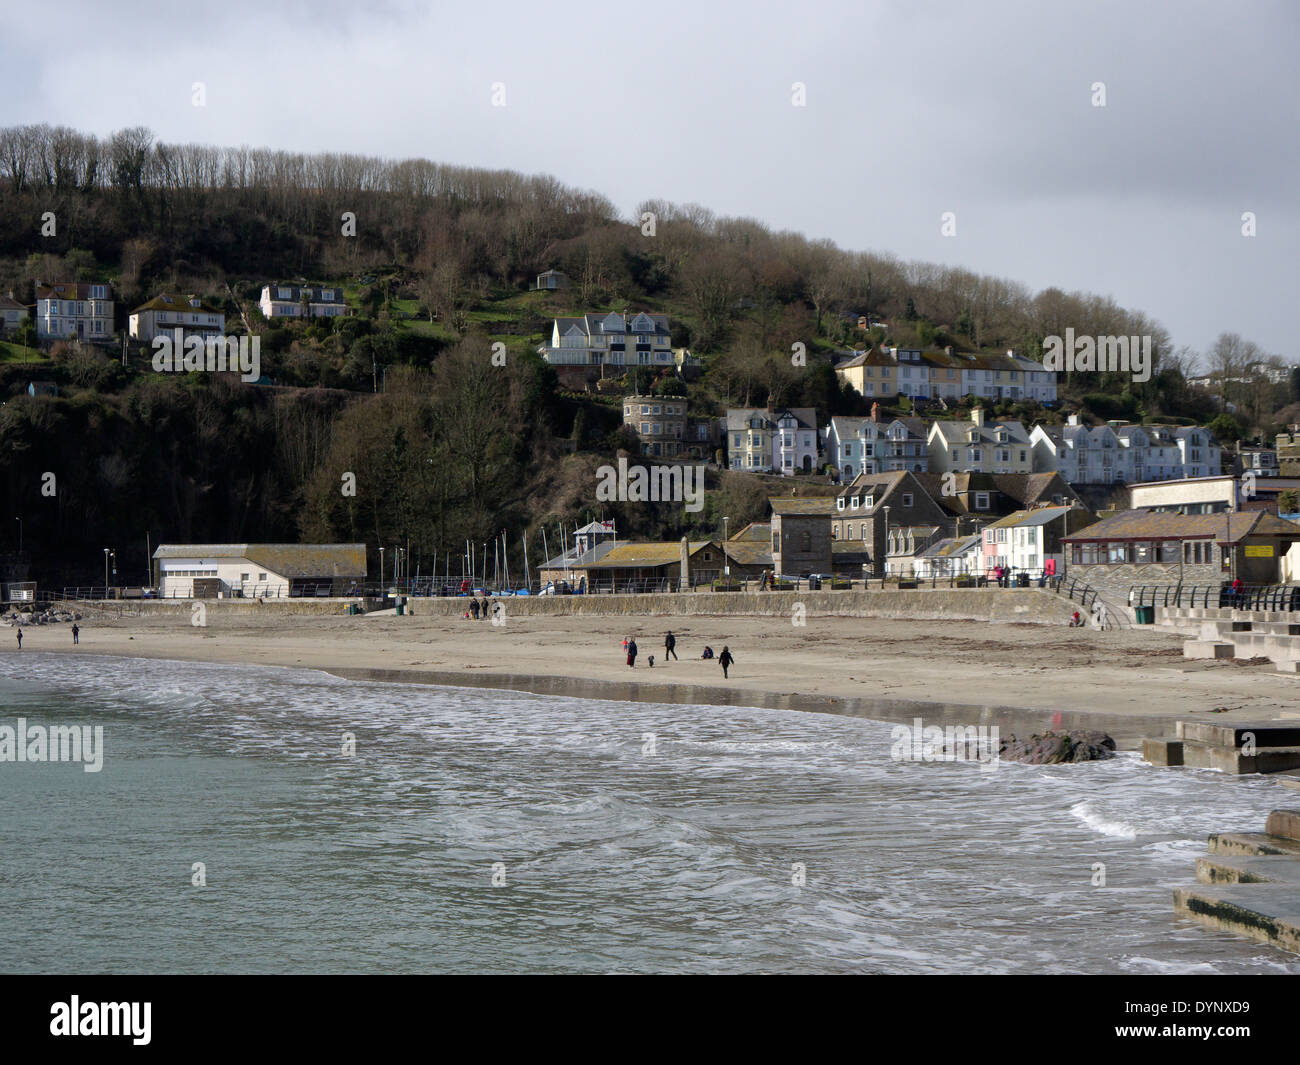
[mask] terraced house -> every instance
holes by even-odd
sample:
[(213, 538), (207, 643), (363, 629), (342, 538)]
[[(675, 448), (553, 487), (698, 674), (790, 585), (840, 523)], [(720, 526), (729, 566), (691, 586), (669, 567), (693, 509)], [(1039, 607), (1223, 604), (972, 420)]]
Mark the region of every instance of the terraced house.
[(111, 296), (111, 286), (106, 283), (57, 283), (45, 285), (38, 281), (36, 285), (36, 323), (38, 340), (71, 339), (104, 343), (112, 340), (114, 333), (114, 302)]
[(776, 471), (789, 476), (797, 471), (810, 472), (815, 468), (819, 449), (816, 414), (813, 408), (730, 408), (724, 419), (728, 464), (731, 469), (753, 472)]
[(1035, 426), (1030, 434), (1036, 471), (1058, 470), (1068, 482), (1078, 484), (1115, 484), (1216, 476), (1221, 472), (1221, 448), (1207, 429), (1196, 427), (1176, 427), (1164, 425), (1131, 425), (1115, 421), (1093, 428), (1081, 423), (1079, 416), (1071, 414), (1065, 426)]
[(1034, 467), (1030, 435), (1019, 421), (1007, 420), (986, 424), (984, 409), (977, 407), (972, 410), (970, 422), (936, 421), (930, 427), (927, 440), (930, 472), (985, 472), (1003, 474), (1032, 472)]

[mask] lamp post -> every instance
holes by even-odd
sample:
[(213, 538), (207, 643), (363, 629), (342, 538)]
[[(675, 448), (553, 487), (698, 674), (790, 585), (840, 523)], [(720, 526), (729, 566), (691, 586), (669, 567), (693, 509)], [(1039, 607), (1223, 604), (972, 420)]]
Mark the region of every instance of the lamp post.
[(883, 578), (888, 576), (889, 542), (889, 517), (890, 505), (883, 506), (884, 522), (884, 572), (882, 578), (883, 585)]
[(729, 579), (729, 556), (727, 552), (726, 545), (728, 537), (727, 532), (727, 525), (729, 518), (725, 515), (722, 520), (724, 525), (724, 534), (722, 547), (724, 558), (724, 576)]
[(104, 556), (105, 574), (104, 578), (105, 594), (105, 598), (108, 598), (109, 580), (109, 565), (110, 557), (112, 557), (115, 571), (115, 553), (111, 548), (103, 548)]
[(381, 545), (379, 547), (380, 561), (380, 591), (382, 596), (383, 591), (384, 577), (384, 556), (385, 548)]
[(15, 520), (19, 525), (19, 539), (18, 541), (19, 551), (20, 556), (23, 550), (23, 525), (21, 517), (16, 517)]

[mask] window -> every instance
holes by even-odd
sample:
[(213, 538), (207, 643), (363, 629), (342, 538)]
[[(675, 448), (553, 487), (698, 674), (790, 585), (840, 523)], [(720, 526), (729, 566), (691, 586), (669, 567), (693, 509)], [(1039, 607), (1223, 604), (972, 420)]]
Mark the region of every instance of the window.
[(975, 508), (981, 510), (989, 510), (989, 493), (985, 492), (977, 492), (975, 496)]
[(864, 505), (866, 509), (871, 509), (874, 505), (874, 496), (872, 495), (865, 496)]
[(258, 577), (258, 581), (265, 582), (268, 578), (267, 573), (263, 572), (259, 572)]
[(864, 521), (860, 526), (860, 537), (864, 542), (868, 536), (868, 525)]
[[(845, 509), (845, 501), (843, 496), (837, 498), (837, 509), (841, 510)], [(850, 467), (845, 467), (845, 473), (847, 476), (850, 472)]]
[(913, 493), (903, 493), (902, 498), (902, 506), (905, 508), (909, 508), (913, 506)]
[(250, 573), (246, 572), (242, 572), (240, 575), (241, 582), (246, 582), (250, 580)]
[(858, 509), (860, 502), (860, 498), (857, 494), (851, 497), (851, 505), (852, 509)]

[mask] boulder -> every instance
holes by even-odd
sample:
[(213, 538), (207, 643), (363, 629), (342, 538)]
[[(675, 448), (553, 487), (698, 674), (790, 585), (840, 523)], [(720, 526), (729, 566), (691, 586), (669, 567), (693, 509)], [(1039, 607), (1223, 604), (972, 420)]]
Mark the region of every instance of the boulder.
[(1022, 739), (1012, 734), (1005, 738), (1000, 745), (1000, 757), (1004, 760), (1032, 764), (1057, 764), (1107, 759), (1114, 756), (1116, 742), (1107, 734), (1098, 730), (1069, 730), (1065, 731), (1049, 731)]

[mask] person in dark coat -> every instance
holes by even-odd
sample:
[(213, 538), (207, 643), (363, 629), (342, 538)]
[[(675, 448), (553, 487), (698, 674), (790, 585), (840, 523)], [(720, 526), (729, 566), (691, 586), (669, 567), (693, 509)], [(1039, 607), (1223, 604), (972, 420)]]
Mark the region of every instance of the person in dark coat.
[(635, 660), (638, 652), (637, 646), (634, 639), (629, 639), (627, 646), (627, 666), (634, 668), (635, 664)]
[(721, 665), (725, 680), (728, 675), (728, 670), (735, 660), (728, 647), (725, 645), (722, 651), (718, 658), (719, 664)]
[(714, 658), (714, 653), (711, 647), (706, 645), (702, 654), (702, 659), (706, 660)]
[(670, 630), (666, 635), (665, 640), (665, 651), (664, 662), (668, 661), (670, 657), (676, 660), (678, 657), (675, 652), (676, 638)]
[(479, 603), (477, 597), (471, 596), (470, 609), (470, 615), (473, 620), (478, 620), (480, 612), (479, 609)]
[(79, 633), (80, 631), (78, 626), (74, 621), (71, 631), (74, 645), (79, 644)]

